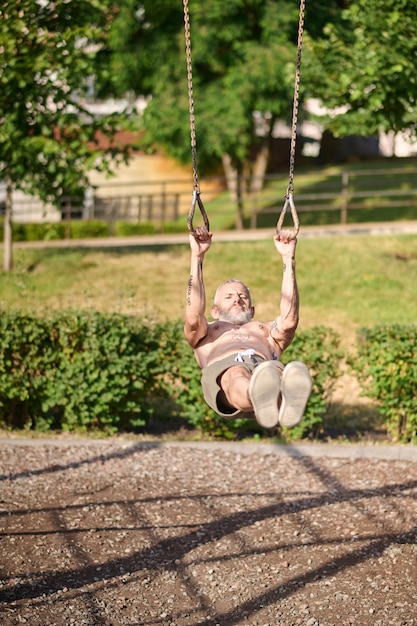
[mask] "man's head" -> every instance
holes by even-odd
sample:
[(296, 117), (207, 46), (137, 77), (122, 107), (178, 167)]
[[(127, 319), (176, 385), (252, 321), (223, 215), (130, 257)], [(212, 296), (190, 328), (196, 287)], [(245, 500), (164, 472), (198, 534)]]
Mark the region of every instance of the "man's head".
[(211, 309), (211, 313), (213, 318), (220, 321), (226, 321), (231, 323), (240, 325), (250, 321), (254, 315), (254, 310), (249, 289), (244, 283), (236, 279), (230, 279), (220, 285), (216, 291), (214, 299), (214, 303)]

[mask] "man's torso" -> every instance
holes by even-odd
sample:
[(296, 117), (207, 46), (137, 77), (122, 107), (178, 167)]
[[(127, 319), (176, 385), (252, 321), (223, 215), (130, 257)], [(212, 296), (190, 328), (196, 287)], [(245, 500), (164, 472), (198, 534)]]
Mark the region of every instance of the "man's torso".
[(259, 355), (268, 360), (280, 358), (281, 352), (278, 345), (272, 338), (270, 334), (271, 323), (257, 322), (253, 320), (243, 325), (236, 325), (229, 322), (219, 321), (209, 323), (207, 334), (199, 343), (194, 350), (197, 361), (202, 369), (212, 363), (233, 354), (242, 352), (248, 349), (252, 349)]

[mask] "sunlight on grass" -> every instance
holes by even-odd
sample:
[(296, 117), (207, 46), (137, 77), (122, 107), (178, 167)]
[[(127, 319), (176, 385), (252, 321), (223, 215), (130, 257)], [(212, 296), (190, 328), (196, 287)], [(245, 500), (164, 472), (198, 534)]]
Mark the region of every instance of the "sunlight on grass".
[[(349, 180), (348, 187), (349, 193), (356, 192), (361, 194), (355, 199), (365, 204), (360, 209), (354, 204), (349, 209), (347, 219), (348, 223), (375, 221), (410, 220), (417, 219), (416, 195), (414, 191), (401, 196), (401, 203), (392, 205), (397, 191), (415, 188), (410, 181), (414, 175), (416, 165), (413, 159), (390, 160), (386, 159), (378, 161), (348, 164), (318, 168), (298, 168), (296, 172), (294, 198), (299, 211), (302, 224), (309, 225), (340, 223), (342, 180), (343, 174), (348, 174)], [(273, 227), (276, 223), (284, 203), (284, 199), (288, 184), (288, 176), (285, 172), (266, 178), (265, 185), (261, 192), (254, 196), (248, 192), (244, 200), (244, 213), (247, 226), (253, 213), (257, 213), (257, 227)], [(225, 191), (212, 200), (205, 202), (205, 207), (210, 218), (211, 229), (215, 231), (234, 228), (236, 220), (236, 202), (231, 199), (229, 192)], [(313, 201), (302, 194), (319, 194), (324, 192), (330, 194), (322, 202), (322, 207), (315, 206), (314, 211), (307, 208)], [(380, 173), (378, 178), (368, 175), (369, 171)], [(370, 188), (375, 190), (369, 198), (367, 193)], [(202, 183), (202, 196), (204, 200), (204, 183)], [(401, 175), (397, 170), (401, 167)], [(391, 194), (386, 190), (391, 188)]]
[[(51, 309), (84, 309), (119, 312), (164, 320), (181, 318), (189, 272), (189, 245), (177, 245), (123, 250), (56, 250), (52, 249), (34, 250), (15, 248), (16, 269), (11, 273), (0, 273), (1, 307), (40, 312)], [(297, 271), (301, 302), (301, 327), (326, 324), (349, 338), (357, 327), (386, 323), (416, 323), (414, 287), (417, 282), (417, 236), (370, 236), (362, 235), (316, 239), (302, 239), (302, 231), (297, 249)], [(251, 242), (223, 243), (214, 241), (204, 263), (208, 310), (215, 290), (219, 283), (230, 277), (241, 279), (250, 286), (258, 319), (269, 320), (277, 316), (282, 275), (281, 260), (274, 246), (271, 232), (271, 240)]]

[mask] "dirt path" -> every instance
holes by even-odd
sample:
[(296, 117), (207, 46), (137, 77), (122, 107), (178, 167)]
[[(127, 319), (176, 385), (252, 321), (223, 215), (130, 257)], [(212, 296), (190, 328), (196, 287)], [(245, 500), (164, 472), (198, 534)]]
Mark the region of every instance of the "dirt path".
[(175, 446), (111, 441), (98, 444), (42, 443), (35, 445), (4, 445), (0, 446), (1, 588), (0, 623), (4, 626), (26, 623), (32, 626), (216, 626), (345, 626), (417, 626), (417, 461), (376, 458), (336, 455), (272, 454), (270, 449)]
[[(61, 248), (65, 247), (88, 248), (112, 248), (169, 245), (188, 244), (188, 232), (184, 229), (184, 233), (146, 235), (123, 237), (113, 237), (71, 240), (59, 240), (16, 242), (13, 246), (23, 248)], [(361, 234), (370, 236), (394, 234), (417, 234), (417, 220), (407, 221), (375, 222), (369, 223), (342, 224), (311, 226), (304, 226), (300, 231), (300, 238), (309, 238), (356, 235)], [(228, 242), (245, 241), (268, 240), (272, 237), (271, 228), (266, 229), (253, 229), (220, 231), (215, 234), (216, 242)]]

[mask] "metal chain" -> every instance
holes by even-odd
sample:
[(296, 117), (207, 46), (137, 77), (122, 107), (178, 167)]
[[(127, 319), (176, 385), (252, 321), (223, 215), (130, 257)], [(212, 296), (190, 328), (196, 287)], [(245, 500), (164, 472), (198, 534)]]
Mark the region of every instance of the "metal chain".
[[(298, 113), (303, 32), (304, 28), (305, 4), (305, 0), (300, 0), (296, 71), (295, 77), (291, 135), (290, 156), (289, 179), (286, 196), (286, 200), (277, 225), (278, 232), (282, 227), (285, 214), (290, 207), (293, 218), (294, 224), (294, 236), (297, 235), (299, 228), (298, 218), (293, 199), (295, 159)], [(198, 176), (194, 104), (190, 25), (188, 0), (183, 0), (186, 50), (190, 127), (194, 190), (193, 199), (188, 218), (188, 227), (191, 232), (194, 232), (192, 221), (196, 204), (198, 204), (208, 230), (208, 220), (200, 196), (200, 192)]]
[(193, 87), (192, 64), (191, 51), (190, 21), (189, 16), (188, 0), (183, 0), (185, 33), (186, 50), (187, 70), (189, 104), (190, 129), (191, 137), (192, 165), (193, 163), (193, 173), (194, 189), (199, 193), (199, 187), (197, 167), (196, 135), (195, 126)]
[(289, 179), (287, 193), (287, 197), (294, 192), (294, 176), (295, 158), (296, 146), (297, 124), (298, 116), (299, 96), (300, 80), (301, 64), (302, 46), (304, 25), (305, 5), (305, 0), (301, 0), (300, 3), (299, 20), (296, 69), (294, 91), (291, 139), (290, 156)]
[(195, 128), (194, 102), (193, 93), (192, 61), (191, 52), (190, 20), (189, 15), (188, 0), (183, 0), (186, 49), (187, 70), (189, 105), (190, 128), (191, 136), (192, 163), (193, 167), (193, 183), (194, 187), (192, 199), (187, 220), (187, 227), (192, 235), (197, 236), (193, 223), (196, 205), (199, 209), (206, 229), (209, 233), (210, 227), (208, 217), (204, 206), (200, 196), (200, 191), (198, 178), (197, 165), (196, 133)]
[(285, 198), (285, 202), (278, 220), (276, 229), (278, 234), (282, 230), (286, 213), (290, 209), (293, 222), (293, 228), (289, 231), (291, 238), (295, 239), (299, 231), (299, 221), (297, 212), (294, 201), (294, 174), (296, 146), (297, 126), (299, 98), (301, 64), (302, 44), (304, 26), (305, 4), (305, 0), (300, 0), (299, 19), (296, 68), (294, 90), (290, 153), (289, 180)]

